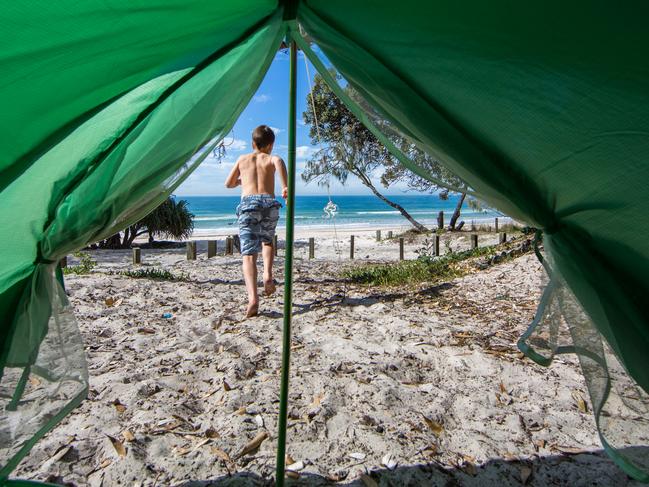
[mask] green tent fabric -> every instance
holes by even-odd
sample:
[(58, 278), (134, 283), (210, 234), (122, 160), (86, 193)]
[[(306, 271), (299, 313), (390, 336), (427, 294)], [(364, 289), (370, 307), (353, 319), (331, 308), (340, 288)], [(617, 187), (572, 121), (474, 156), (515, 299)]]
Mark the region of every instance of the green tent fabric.
[[(485, 201), (504, 212), (542, 229), (552, 279), (533, 327), (520, 345), (540, 362), (562, 349), (556, 342), (545, 355), (528, 339), (563, 320), (572, 328), (573, 350), (580, 354), (601, 430), (616, 432), (599, 418), (612, 391), (611, 382), (633, 379), (640, 395), (649, 393), (649, 313), (644, 302), (649, 287), (649, 111), (649, 32), (645, 27), (649, 6), (642, 3), (586, 2), (523, 2), (379, 1), (308, 0), (291, 2), (226, 0), (218, 2), (93, 0), (65, 2), (21, 2), (4, 6), (0, 36), (0, 102), (5, 110), (0, 125), (0, 227), (3, 237), (0, 241), (0, 392), (13, 400), (0, 414), (2, 480), (38, 438), (82, 398), (88, 382), (82, 358), (66, 343), (52, 339), (52, 330), (66, 330), (77, 350), (81, 345), (67, 299), (54, 278), (55, 262), (63, 255), (106, 236), (145, 215), (180, 184), (230, 128), (260, 82), (287, 31), (308, 49), (297, 28), (297, 22), (370, 108), (467, 182)], [(29, 374), (38, 374), (55, 388), (64, 384), (68, 392), (61, 404), (18, 432), (8, 426), (45, 405), (45, 399), (25, 381)], [(633, 477), (649, 480), (646, 460), (601, 437), (608, 452)], [(635, 420), (646, 432), (647, 413)], [(355, 104), (356, 114), (367, 109)]]

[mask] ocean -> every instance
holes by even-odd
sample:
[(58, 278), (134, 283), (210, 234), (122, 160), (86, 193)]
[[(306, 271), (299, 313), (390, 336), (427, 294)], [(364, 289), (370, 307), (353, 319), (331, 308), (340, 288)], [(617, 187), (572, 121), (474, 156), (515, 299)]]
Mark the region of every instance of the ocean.
[[(411, 225), (399, 212), (372, 195), (332, 195), (331, 199), (338, 209), (333, 218), (337, 227), (379, 228), (394, 227), (407, 227)], [(230, 232), (237, 228), (235, 211), (240, 199), (240, 196), (179, 196), (175, 198), (187, 201), (191, 212), (194, 214), (195, 235)], [(450, 218), (458, 201), (458, 196), (450, 196), (448, 200), (442, 200), (437, 195), (421, 194), (388, 195), (389, 199), (401, 205), (417, 220), (427, 226), (434, 226), (439, 211), (444, 211), (446, 224)], [(327, 195), (296, 196), (295, 225), (301, 227), (332, 227), (333, 221), (324, 211), (329, 199)], [(461, 218), (468, 224), (473, 220), (480, 221), (503, 215), (492, 211), (476, 211), (469, 208), (465, 201)], [(279, 226), (284, 224), (285, 208), (282, 207)]]

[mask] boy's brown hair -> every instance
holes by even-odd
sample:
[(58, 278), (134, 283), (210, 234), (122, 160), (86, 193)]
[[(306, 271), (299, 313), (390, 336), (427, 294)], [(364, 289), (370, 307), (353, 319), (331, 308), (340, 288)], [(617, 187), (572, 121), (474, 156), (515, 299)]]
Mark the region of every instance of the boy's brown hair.
[(275, 141), (275, 135), (273, 131), (269, 126), (265, 125), (260, 125), (253, 130), (252, 135), (252, 139), (255, 145), (258, 149), (262, 149), (267, 147)]

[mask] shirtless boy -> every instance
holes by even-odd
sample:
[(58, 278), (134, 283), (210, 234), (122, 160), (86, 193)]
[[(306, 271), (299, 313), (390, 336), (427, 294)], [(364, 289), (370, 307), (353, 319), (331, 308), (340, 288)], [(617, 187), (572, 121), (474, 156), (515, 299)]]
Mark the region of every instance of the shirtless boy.
[(276, 290), (272, 274), (274, 251), (272, 245), (281, 205), (275, 198), (274, 192), (275, 180), (275, 173), (278, 172), (282, 186), (282, 196), (285, 200), (288, 195), (286, 166), (280, 157), (271, 155), (275, 139), (275, 135), (271, 128), (265, 125), (260, 125), (252, 132), (252, 145), (255, 152), (239, 157), (224, 184), (228, 189), (242, 185), (241, 202), (237, 209), (244, 279), (248, 295), (247, 317), (257, 316), (259, 303), (257, 287), (257, 256), (261, 250), (264, 266), (263, 278), (265, 295), (270, 295)]

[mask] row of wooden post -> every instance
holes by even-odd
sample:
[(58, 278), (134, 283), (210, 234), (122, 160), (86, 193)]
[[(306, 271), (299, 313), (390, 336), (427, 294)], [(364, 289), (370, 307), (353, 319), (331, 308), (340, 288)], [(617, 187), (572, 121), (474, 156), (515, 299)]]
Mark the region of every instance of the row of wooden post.
[[(238, 247), (238, 236), (227, 236), (225, 243), (226, 247), (225, 251), (225, 255), (234, 255), (235, 240)], [(196, 260), (197, 253), (195, 240), (187, 243), (187, 260)], [(207, 255), (208, 259), (217, 256), (217, 240), (208, 240)], [(133, 264), (141, 264), (141, 248), (133, 248)], [(315, 240), (312, 236), (309, 240), (309, 259), (315, 259)], [(434, 256), (440, 256), (439, 243), (440, 235), (434, 235)], [(404, 237), (399, 237), (399, 250), (400, 260), (404, 260)], [(350, 259), (354, 259), (355, 249), (355, 245), (354, 234), (350, 239)], [(471, 248), (474, 249), (478, 247), (478, 234), (471, 234)], [(440, 211), (437, 219), (439, 228), (443, 228), (444, 224), (444, 212)], [(274, 255), (278, 256), (278, 238), (276, 234), (273, 239)], [(499, 244), (506, 243), (507, 237), (505, 232), (499, 234)], [(60, 262), (60, 267), (64, 269), (67, 265), (67, 257), (63, 257)], [(499, 226), (499, 220), (497, 216), (495, 219), (495, 230), (498, 234)], [(381, 241), (381, 230), (376, 230), (376, 241)], [(387, 238), (392, 240), (393, 236), (393, 231), (388, 231)]]
[[(187, 260), (196, 260), (197, 256), (196, 241), (190, 241), (186, 243), (186, 252)], [(207, 243), (207, 259), (217, 256), (217, 240), (209, 240)], [(235, 238), (230, 236), (225, 239), (225, 255), (234, 255)], [(308, 253), (309, 259), (315, 259), (315, 238), (311, 237), (308, 241)], [(435, 234), (434, 238), (433, 252), (435, 256), (440, 256), (440, 236)], [(405, 249), (405, 242), (404, 237), (399, 237), (399, 259), (404, 261)], [(133, 264), (141, 264), (141, 248), (133, 248)], [(350, 235), (350, 259), (354, 260), (355, 254), (355, 235)], [(476, 249), (478, 246), (478, 234), (471, 234), (471, 249)], [(275, 234), (273, 242), (275, 256), (278, 256), (278, 238)], [(505, 243), (507, 240), (507, 235), (504, 231), (499, 234), (499, 243)], [(376, 230), (376, 240), (381, 242), (381, 230)], [(65, 258), (61, 260), (61, 267), (66, 267), (67, 261)], [(388, 230), (388, 239), (393, 238), (393, 232)]]
[[(308, 251), (309, 259), (315, 259), (315, 240), (312, 236), (308, 241)], [(436, 235), (432, 238), (434, 239), (433, 252), (435, 256), (440, 256), (440, 235)], [(404, 260), (405, 248), (405, 242), (404, 237), (399, 237), (399, 256), (400, 260)], [(350, 235), (350, 259), (354, 260), (355, 252), (355, 235)], [(471, 249), (475, 249), (478, 248), (478, 234), (471, 234)], [(499, 233), (499, 243), (501, 244), (507, 242), (507, 236), (505, 232)], [(376, 230), (376, 240), (381, 242), (381, 230)], [(392, 238), (392, 231), (388, 231), (388, 239)]]
[[(186, 254), (187, 260), (196, 260), (197, 256), (196, 241), (188, 241), (186, 244)], [(217, 240), (207, 240), (207, 259), (217, 256)], [(226, 237), (225, 246), (225, 255), (234, 255), (235, 237), (230, 236)], [(132, 254), (133, 264), (141, 264), (141, 248), (132, 248)], [(274, 241), (275, 251), (275, 255), (277, 255), (277, 237), (276, 235)], [(67, 259), (64, 264), (62, 259), (61, 267), (65, 267), (67, 264)]]

